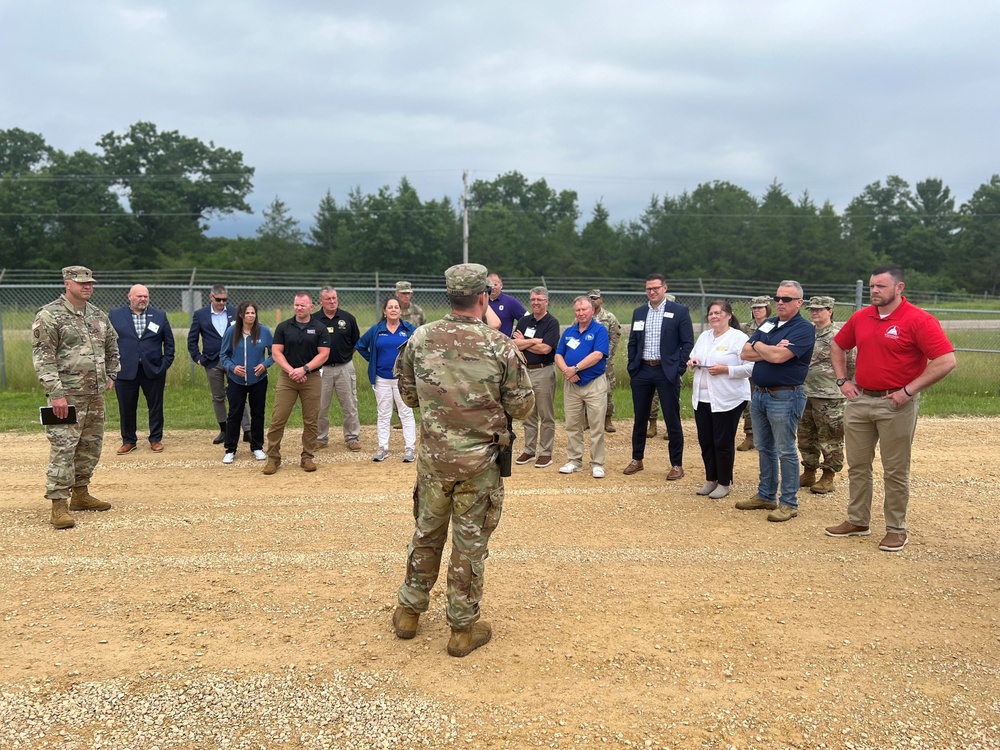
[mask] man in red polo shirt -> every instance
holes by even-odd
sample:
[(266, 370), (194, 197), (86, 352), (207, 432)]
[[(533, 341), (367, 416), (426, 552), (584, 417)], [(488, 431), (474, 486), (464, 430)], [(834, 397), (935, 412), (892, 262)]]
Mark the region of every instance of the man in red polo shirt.
[[(911, 449), (917, 419), (920, 393), (945, 377), (956, 365), (954, 348), (933, 316), (909, 303), (902, 294), (905, 285), (903, 269), (895, 264), (876, 268), (870, 280), (871, 305), (856, 312), (836, 335), (831, 348), (831, 358), (837, 384), (847, 399), (844, 414), (846, 457), (849, 468), (849, 490), (848, 519), (840, 525), (826, 528), (826, 534), (833, 537), (866, 536), (870, 534), (872, 494), (872, 468), (876, 446), (880, 444), (885, 489), (884, 514), (887, 531), (879, 546), (881, 551), (898, 552), (908, 543), (906, 527)], [(847, 379), (847, 350), (857, 347), (855, 381)]]

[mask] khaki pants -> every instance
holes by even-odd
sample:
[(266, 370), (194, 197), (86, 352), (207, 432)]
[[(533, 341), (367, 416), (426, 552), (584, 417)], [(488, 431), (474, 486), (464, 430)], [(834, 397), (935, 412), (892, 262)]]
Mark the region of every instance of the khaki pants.
[(313, 459), (316, 448), (316, 439), (318, 428), (318, 417), (322, 386), (319, 372), (310, 372), (305, 383), (296, 383), (282, 370), (276, 387), (271, 421), (267, 433), (267, 446), (265, 450), (269, 461), (279, 461), (281, 457), (281, 442), (288, 419), (297, 400), (301, 399), (303, 426), (301, 459)]
[(603, 467), (605, 460), (605, 437), (604, 428), (607, 405), (607, 380), (603, 375), (582, 386), (566, 382), (564, 386), (564, 409), (567, 439), (567, 457), (570, 462), (581, 467), (584, 449), (583, 416), (586, 411), (590, 434), (590, 449), (591, 465)]
[(360, 439), (360, 423), (358, 413), (357, 386), (356, 372), (352, 361), (342, 364), (325, 365), (320, 371), (322, 382), (322, 390), (318, 416), (318, 428), (317, 443), (324, 445), (328, 444), (330, 423), (329, 411), (335, 392), (343, 414), (343, 431), (345, 443)]
[(556, 386), (556, 377), (554, 364), (542, 368), (529, 370), (529, 375), (535, 398), (535, 411), (524, 420), (524, 451), (535, 456), (552, 456), (555, 431), (555, 418), (554, 401)]

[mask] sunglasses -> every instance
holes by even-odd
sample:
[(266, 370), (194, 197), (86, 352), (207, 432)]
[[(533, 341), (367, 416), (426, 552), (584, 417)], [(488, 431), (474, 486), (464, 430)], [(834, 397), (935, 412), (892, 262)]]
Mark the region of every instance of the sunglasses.
[(214, 301), (224, 302), (228, 301), (228, 297), (213, 297)]
[(775, 301), (787, 304), (801, 299), (801, 298), (792, 297), (786, 296), (775, 296)]

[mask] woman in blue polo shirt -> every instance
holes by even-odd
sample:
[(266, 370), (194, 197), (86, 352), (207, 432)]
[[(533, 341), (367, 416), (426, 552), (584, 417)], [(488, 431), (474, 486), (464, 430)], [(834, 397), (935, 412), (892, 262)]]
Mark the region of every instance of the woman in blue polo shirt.
[(403, 402), (393, 370), (398, 354), (399, 347), (407, 341), (416, 328), (408, 322), (401, 320), (401, 304), (395, 296), (390, 296), (384, 304), (382, 319), (365, 332), (355, 347), (368, 364), (368, 376), (376, 395), (378, 448), (372, 460), (381, 463), (388, 455), (391, 416), (394, 401), (401, 421), (404, 440), (403, 462), (415, 461), (415, 421), (412, 409)]

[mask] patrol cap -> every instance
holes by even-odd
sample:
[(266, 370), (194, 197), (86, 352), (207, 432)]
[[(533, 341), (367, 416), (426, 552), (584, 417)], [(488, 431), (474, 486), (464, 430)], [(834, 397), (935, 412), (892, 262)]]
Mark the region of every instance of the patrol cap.
[(594, 300), (598, 299), (602, 299), (602, 292), (598, 289), (594, 289), (589, 291), (587, 295), (590, 299)]
[(767, 307), (771, 305), (773, 301), (771, 297), (767, 296), (757, 296), (752, 298), (750, 304), (751, 308), (756, 307)]
[(95, 281), (91, 269), (81, 266), (69, 266), (62, 269), (63, 279), (73, 281), (79, 283), (94, 283)]
[(827, 308), (833, 310), (835, 299), (829, 296), (815, 296), (809, 299), (808, 308), (811, 309), (823, 309)]
[(446, 293), (457, 296), (471, 296), (484, 292), (489, 288), (488, 279), (488, 271), (485, 266), (478, 264), (457, 264), (447, 269), (445, 273)]
[(398, 281), (395, 286), (395, 291), (398, 293), (412, 293), (413, 291), (411, 283), (407, 281)]

